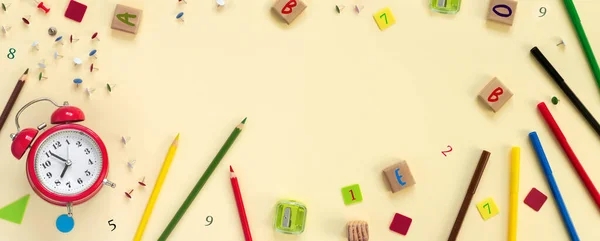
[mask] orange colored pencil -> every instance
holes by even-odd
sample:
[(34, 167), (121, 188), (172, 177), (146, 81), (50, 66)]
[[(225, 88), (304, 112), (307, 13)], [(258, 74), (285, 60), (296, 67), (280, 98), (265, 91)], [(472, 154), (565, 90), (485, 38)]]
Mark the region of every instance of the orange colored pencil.
[(244, 206), (242, 197), (239, 186), (237, 177), (236, 176), (232, 167), (230, 165), (230, 179), (232, 186), (233, 192), (235, 197), (239, 215), (245, 238), (246, 241), (252, 241), (252, 238), (249, 226), (247, 217)]

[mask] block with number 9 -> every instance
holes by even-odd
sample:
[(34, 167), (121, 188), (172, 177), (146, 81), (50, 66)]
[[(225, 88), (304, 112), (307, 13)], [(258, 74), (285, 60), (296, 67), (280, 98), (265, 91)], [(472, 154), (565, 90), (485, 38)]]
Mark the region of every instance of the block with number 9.
[(493, 199), (490, 197), (480, 202), (476, 205), (479, 212), (484, 221), (489, 219), (498, 214), (499, 210)]
[(396, 22), (394, 17), (389, 7), (387, 7), (377, 12), (373, 15), (375, 21), (381, 31), (385, 30)]

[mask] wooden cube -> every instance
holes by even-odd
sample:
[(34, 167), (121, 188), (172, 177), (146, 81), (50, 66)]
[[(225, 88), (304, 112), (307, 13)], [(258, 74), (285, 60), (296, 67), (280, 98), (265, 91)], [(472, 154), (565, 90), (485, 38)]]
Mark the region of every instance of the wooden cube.
[(404, 189), (415, 184), (416, 184), (413, 176), (405, 160), (400, 162), (395, 164), (384, 169), (383, 172), (386, 179), (392, 192), (394, 193)]
[(142, 10), (134, 8), (119, 4), (117, 4), (115, 10), (111, 26), (112, 29), (120, 30), (126, 32), (136, 34), (138, 30), (141, 20), (142, 14)]
[(347, 229), (348, 241), (368, 241), (369, 239), (368, 227), (368, 223), (364, 221), (351, 221), (347, 223)]
[(483, 101), (496, 113), (514, 94), (495, 77), (480, 91), (478, 97)]
[(517, 9), (517, 1), (513, 0), (490, 0), (490, 4), (489, 6), (487, 19), (512, 26)]
[(286, 23), (289, 24), (292, 22), (306, 9), (307, 5), (301, 0), (277, 0), (272, 7), (273, 10), (280, 16), (281, 16)]

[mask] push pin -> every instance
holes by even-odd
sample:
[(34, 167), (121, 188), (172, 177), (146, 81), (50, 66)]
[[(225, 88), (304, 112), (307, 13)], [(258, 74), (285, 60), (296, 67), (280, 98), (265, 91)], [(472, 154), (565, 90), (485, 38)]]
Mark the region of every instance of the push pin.
[(45, 59), (41, 59), (43, 60), (39, 63), (38, 62), (38, 67), (41, 69), (45, 69), (47, 67), (45, 63)]
[(186, 4), (188, 3), (184, 0), (178, 0), (178, 3), (182, 3), (182, 2)]
[(336, 5), (335, 7), (336, 11), (338, 14), (342, 12), (341, 11), (346, 7), (343, 5)]
[(216, 0), (216, 2), (218, 6), (219, 7), (223, 7), (225, 4), (225, 0)]
[(117, 84), (112, 84), (112, 85), (108, 83), (107, 82), (106, 86), (109, 92), (112, 92), (112, 90), (116, 85)]
[(555, 105), (557, 105), (559, 101), (559, 99), (555, 96), (554, 95), (551, 99), (551, 102)]
[(38, 41), (34, 41), (31, 46), (33, 46), (31, 47), (37, 50), (39, 50), (39, 42)]
[(60, 36), (55, 39), (55, 43), (61, 43), (59, 44), (64, 45), (63, 40), (63, 36)]
[(144, 187), (147, 185), (144, 183), (145, 179), (145, 177), (143, 177), (141, 182), (140, 180), (138, 183), (138, 184)]
[(127, 145), (126, 144), (131, 140), (131, 137), (127, 136), (126, 138), (126, 136), (122, 136), (121, 140), (123, 144)]
[(93, 40), (101, 41), (100, 40), (98, 37), (98, 32), (95, 32), (91, 37), (92, 41)]
[(26, 15), (26, 16), (22, 18), (22, 21), (27, 25), (29, 25), (30, 24), (29, 17), (30, 19), (31, 15)]
[(48, 30), (48, 34), (51, 36), (55, 36), (57, 33), (57, 29), (54, 27), (50, 27)]
[(135, 158), (134, 160), (127, 161), (129, 162), (127, 164), (130, 169), (134, 169), (133, 168), (136, 162)]
[(47, 77), (43, 76), (43, 72), (40, 72), (38, 78), (39, 81), (43, 80), (48, 79)]
[(75, 86), (79, 87), (79, 85), (83, 83), (83, 80), (80, 78), (76, 78), (72, 81), (77, 85)]
[(82, 64), (82, 60), (79, 58), (74, 58), (73, 61), (75, 65), (81, 65)]
[(9, 32), (12, 27), (10, 26), (4, 26), (4, 24), (1, 28), (3, 34), (7, 34), (8, 30)]
[(78, 38), (74, 38), (73, 35), (70, 35), (70, 40), (69, 38), (70, 43), (76, 42), (80, 40)]
[(560, 43), (556, 44), (556, 46), (560, 46), (561, 45), (566, 46), (565, 42), (563, 42), (565, 41), (561, 39)]
[(55, 51), (53, 57), (54, 55), (54, 59), (58, 59), (63, 58), (62, 54), (61, 56), (57, 51)]
[(88, 97), (92, 95), (95, 91), (97, 89), (93, 88), (86, 88), (86, 92), (88, 96)]
[(131, 189), (129, 192), (125, 192), (125, 194), (130, 200), (132, 198), (131, 193), (135, 190)]
[(354, 8), (357, 14), (361, 12), (364, 7), (365, 6), (360, 5), (359, 7), (359, 5), (355, 5), (355, 8)]
[(177, 14), (176, 17), (177, 20), (182, 20), (180, 21), (184, 22), (184, 18), (183, 17), (184, 13), (182, 12), (181, 12)]
[(93, 49), (95, 50), (91, 50), (89, 54), (90, 57), (93, 57), (97, 59), (96, 52), (97, 54), (97, 50)]
[(90, 68), (90, 72), (93, 72), (94, 70), (98, 71), (99, 69), (100, 68), (95, 68), (93, 63), (92, 65), (91, 63)]
[(38, 4), (37, 7), (38, 8), (45, 12), (47, 14), (50, 10), (51, 9), (47, 7), (43, 4), (45, 3), (43, 2), (34, 1)]
[(2, 10), (6, 12), (9, 7), (10, 7), (11, 3), (6, 3), (8, 4), (3, 3), (1, 4)]

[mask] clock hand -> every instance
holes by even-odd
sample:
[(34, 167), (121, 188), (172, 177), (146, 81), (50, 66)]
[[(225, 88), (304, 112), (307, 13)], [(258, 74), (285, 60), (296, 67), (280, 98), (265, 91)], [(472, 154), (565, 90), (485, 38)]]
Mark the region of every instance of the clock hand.
[(67, 169), (72, 165), (72, 163), (69, 159), (69, 161), (67, 161), (63, 170), (60, 176), (60, 178), (63, 178), (64, 174), (65, 174)]
[(66, 163), (67, 161), (68, 163), (68, 161), (61, 157), (55, 154), (50, 151), (49, 152), (50, 154), (60, 160)]

